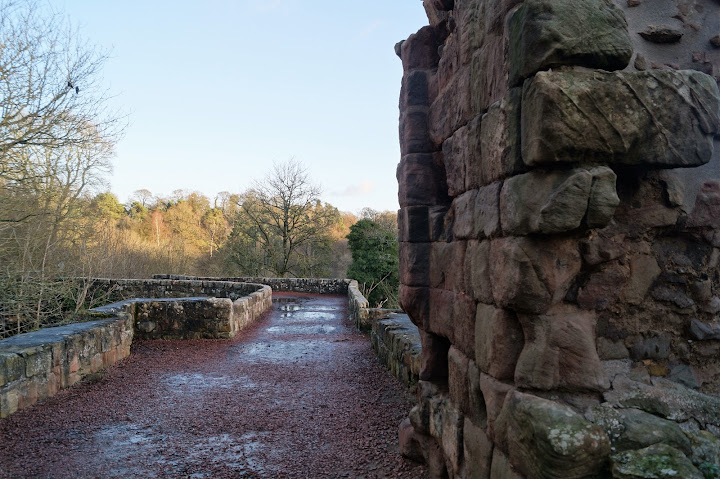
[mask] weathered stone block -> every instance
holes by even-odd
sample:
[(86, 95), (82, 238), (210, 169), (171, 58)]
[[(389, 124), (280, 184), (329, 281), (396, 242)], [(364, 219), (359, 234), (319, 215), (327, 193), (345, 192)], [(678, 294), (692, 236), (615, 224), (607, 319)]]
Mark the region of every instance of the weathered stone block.
[(705, 181), (698, 194), (688, 222), (688, 227), (708, 227), (716, 229), (720, 229), (720, 181)]
[(401, 50), (401, 57), (404, 71), (408, 71), (416, 69), (433, 69), (437, 67), (439, 59), (438, 52), (439, 41), (438, 41), (435, 28), (431, 26), (425, 26), (416, 33), (409, 36), (409, 38), (402, 43)]
[(470, 401), (468, 383), (468, 373), (469, 359), (461, 352), (456, 348), (451, 346), (448, 355), (448, 383), (450, 398), (463, 414), (470, 409)]
[(496, 447), (493, 450), (490, 479), (526, 479), (520, 475), (510, 463), (506, 455)]
[(518, 358), (523, 348), (523, 331), (514, 313), (507, 310), (497, 309), (491, 305), (478, 304), (475, 325), (475, 359), (481, 371), (501, 380), (509, 380), (513, 379)]
[(443, 173), (437, 165), (432, 154), (411, 154), (403, 157), (397, 168), (397, 178), (399, 186), (398, 199), (401, 207), (414, 206), (432, 206), (440, 204), (450, 204), (446, 194), (442, 187), (445, 180)]
[(498, 420), (508, 393), (514, 390), (514, 385), (503, 383), (488, 375), (481, 373), (480, 378), (480, 386), (486, 406), (487, 420), (487, 427), (488, 435), (499, 448), (506, 449), (507, 443), (506, 431), (501, 423), (496, 429), (496, 421)]
[(648, 165), (664, 168), (697, 166), (707, 163), (713, 154), (713, 138), (720, 130), (720, 96), (714, 78), (695, 71), (678, 71), (655, 70), (646, 72), (541, 72), (524, 84), (522, 104), (522, 157), (527, 166), (561, 162), (603, 162), (630, 165)]
[(430, 255), (430, 287), (459, 292), (465, 291), (465, 278), (464, 269), (465, 265), (466, 241), (454, 241), (450, 243), (436, 242), (431, 244)]
[(591, 274), (586, 284), (578, 291), (577, 302), (580, 307), (584, 309), (599, 310), (604, 310), (616, 303), (622, 293), (624, 285), (626, 284), (630, 275), (630, 271), (628, 267), (617, 262), (606, 263), (598, 272)]
[(429, 215), (430, 237), (432, 241), (450, 242), (453, 238), (452, 231), (454, 223), (452, 213), (455, 210), (451, 210), (448, 206), (435, 206), (429, 208)]
[(484, 0), (467, 0), (457, 3), (454, 13), (457, 17), (457, 22), (456, 33), (459, 37), (459, 59), (462, 64), (467, 64), (471, 59), (474, 52), (482, 47), (485, 35), (485, 29), (484, 20), (487, 2)]
[(48, 374), (52, 368), (52, 351), (50, 347), (37, 346), (27, 348), (19, 352), (25, 363), (25, 373), (26, 377), (31, 378), (32, 376), (39, 375), (43, 376)]
[(442, 399), (431, 402), (430, 434), (437, 439), (440, 444), (445, 456), (451, 478), (454, 474), (459, 472), (462, 459), (463, 447), (463, 426), (464, 420), (463, 416), (452, 404), (447, 398)]
[(430, 241), (429, 211), (427, 206), (410, 206), (398, 210), (398, 221), (399, 241), (415, 243), (418, 242), (422, 243)]
[(524, 334), (524, 347), (518, 360), (515, 372), (515, 381), (518, 386), (536, 389), (549, 390), (560, 388), (578, 391), (606, 391), (610, 385), (598, 356), (595, 338), (596, 314), (560, 304), (543, 315), (532, 316), (523, 314), (518, 315)]
[(580, 272), (581, 260), (576, 240), (559, 238), (545, 239), (508, 237), (492, 241), (490, 254), (492, 290), (495, 301), (501, 307), (519, 311), (539, 313), (546, 312), (550, 305), (560, 301), (564, 298), (574, 278)]
[(484, 44), (481, 49), (475, 52), (469, 65), (471, 72), (470, 84), (473, 86), (470, 99), (471, 111), (477, 114), (487, 110), (490, 105), (502, 99), (508, 93), (508, 36), (502, 33), (496, 34), (489, 34), (485, 36)]
[(475, 323), (476, 303), (471, 297), (463, 293), (456, 293), (453, 311), (453, 344), (464, 354), (469, 357), (474, 357), (475, 339)]
[(450, 347), (450, 343), (447, 339), (425, 331), (422, 329), (419, 330), (422, 347), (422, 367), (419, 375), (420, 381), (446, 381), (448, 377), (448, 352)]
[(447, 139), (460, 127), (465, 124), (475, 115), (471, 102), (471, 83), (470, 66), (460, 67), (448, 85), (438, 92), (438, 96), (431, 106), (429, 118), (430, 138), (434, 144), (439, 146)]
[(421, 153), (429, 153), (435, 150), (429, 138), (428, 113), (428, 107), (423, 106), (421, 107), (409, 107), (401, 113), (399, 124), (399, 129), (401, 152), (402, 155)]
[(689, 439), (676, 423), (633, 408), (623, 409), (617, 409), (602, 405), (591, 409), (588, 416), (591, 421), (603, 428), (608, 436), (615, 451), (624, 451), (632, 449), (639, 449), (662, 442), (674, 447), (689, 455), (691, 451), (691, 444)]
[(6, 384), (22, 378), (25, 374), (25, 365), (23, 359), (20, 355), (10, 352), (0, 352), (0, 388)]
[(399, 301), (401, 306), (413, 323), (420, 328), (427, 329), (429, 323), (430, 303), (430, 289), (426, 287), (415, 287), (399, 284)]
[(401, 103), (404, 107), (421, 106), (429, 106), (429, 87), (428, 72), (420, 70), (407, 71), (402, 79), (401, 96)]
[(507, 234), (522, 235), (533, 233), (550, 234), (574, 230), (580, 227), (584, 219), (592, 219), (594, 228), (607, 225), (620, 201), (615, 190), (615, 173), (607, 167), (599, 167), (591, 170), (577, 169), (545, 173), (536, 171), (516, 176), (505, 181), (500, 197), (500, 207), (503, 232)]
[(430, 260), (430, 243), (406, 243), (404, 242), (399, 244), (399, 263), (400, 279), (401, 283), (410, 286), (429, 286)]
[(510, 462), (522, 473), (529, 477), (599, 477), (610, 453), (610, 441), (603, 429), (585, 419), (567, 406), (542, 398), (514, 391), (510, 395), (505, 404), (508, 421), (508, 449)]
[(478, 301), (488, 304), (493, 303), (492, 285), (490, 273), (490, 241), (468, 241), (466, 250), (465, 261), (465, 282), (468, 293)]
[(512, 16), (510, 20), (510, 84), (517, 85), (523, 79), (531, 76), (537, 71), (564, 65), (575, 65), (611, 71), (626, 68), (633, 54), (633, 50), (624, 13), (610, 0), (528, 0)]
[(474, 360), (470, 360), (468, 364), (467, 373), (467, 378), (469, 401), (469, 410), (462, 412), (476, 424), (484, 428), (487, 427), (487, 411), (485, 401), (481, 387), (481, 373)]
[(411, 423), (409, 418), (407, 418), (401, 422), (398, 429), (399, 447), (401, 455), (417, 462), (423, 462), (424, 458), (421, 446), (416, 437), (416, 433)]
[(441, 289), (430, 289), (430, 311), (428, 328), (427, 330), (432, 333), (443, 337), (453, 342), (454, 318), (454, 313), (456, 298), (456, 293)]
[(488, 479), (490, 475), (493, 452), (493, 445), (484, 430), (466, 417), (464, 421), (463, 432), (465, 475), (466, 479)]
[(704, 475), (699, 472), (688, 458), (680, 451), (666, 444), (656, 444), (646, 448), (614, 454), (612, 458), (612, 470), (613, 478), (624, 479), (634, 479), (639, 477), (652, 478), (663, 478), (680, 477), (688, 479), (703, 479)]
[(480, 239), (496, 235), (500, 229), (499, 203), (501, 183), (495, 183), (475, 190), (471, 190), (454, 199), (455, 215), (454, 229), (453, 233), (455, 237), (465, 239)]
[(449, 196), (455, 197), (466, 191), (466, 178), (467, 156), (473, 156), (476, 154), (474, 149), (469, 148), (469, 126), (463, 126), (454, 132), (452, 136), (443, 142), (442, 148), (448, 191)]
[(474, 169), (481, 169), (482, 184), (500, 180), (524, 171), (526, 167), (522, 161), (520, 143), (520, 105), (522, 94), (522, 88), (513, 88), (501, 100), (492, 104), (482, 119), (480, 134), (480, 155), (483, 163), (469, 167), (468, 172)]

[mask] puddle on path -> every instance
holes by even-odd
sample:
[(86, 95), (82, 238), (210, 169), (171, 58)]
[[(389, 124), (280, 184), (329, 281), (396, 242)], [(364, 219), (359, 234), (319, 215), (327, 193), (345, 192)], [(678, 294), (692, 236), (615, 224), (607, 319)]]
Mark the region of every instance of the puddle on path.
[(185, 374), (176, 374), (163, 378), (162, 382), (174, 390), (194, 390), (215, 389), (252, 388), (256, 388), (257, 384), (250, 380), (247, 376), (231, 377), (215, 374), (211, 375), (200, 373), (189, 373)]
[(266, 331), (271, 333), (280, 334), (328, 334), (337, 330), (336, 326), (320, 325), (315, 326), (275, 326), (267, 328)]
[(273, 341), (249, 343), (234, 349), (234, 356), (240, 361), (266, 361), (275, 363), (296, 361), (301, 359), (305, 360), (326, 359), (329, 352), (327, 340), (279, 340)]
[(156, 477), (142, 464), (134, 464), (133, 458), (151, 459), (154, 468), (164, 469), (163, 478), (169, 470), (183, 477), (204, 478), (214, 477), (214, 466), (230, 469), (239, 477), (261, 477), (269, 471), (266, 466), (268, 453), (277, 454), (274, 446), (270, 452), (267, 444), (270, 434), (252, 431), (239, 435), (227, 433), (208, 437), (195, 437), (185, 433), (180, 437), (159, 433), (150, 426), (143, 427), (135, 424), (119, 424), (105, 426), (95, 434), (94, 441), (104, 457), (112, 458), (114, 464), (126, 463), (126, 466), (114, 467), (110, 470), (112, 477)]

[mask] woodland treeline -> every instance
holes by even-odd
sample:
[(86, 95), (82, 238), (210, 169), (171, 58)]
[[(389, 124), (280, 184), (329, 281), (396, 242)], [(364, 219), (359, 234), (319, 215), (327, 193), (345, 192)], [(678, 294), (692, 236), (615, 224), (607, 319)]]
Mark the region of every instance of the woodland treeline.
[(209, 276), (265, 276), (346, 277), (351, 266), (375, 304), (395, 305), (397, 293), (397, 246), (395, 213), (364, 210), (357, 218), (321, 200), (319, 189), (311, 180), (303, 164), (293, 160), (275, 164), (267, 176), (242, 193), (222, 192), (212, 199), (194, 191), (176, 190), (167, 196), (139, 189), (127, 205), (106, 190), (115, 145), (122, 137), (127, 120), (123, 113), (109, 110), (109, 96), (99, 80), (107, 54), (85, 43), (62, 15), (41, 9), (34, 2), (0, 0), (0, 221), (0, 338), (78, 317), (83, 309), (103, 302), (105, 298), (88, 297), (93, 277), (145, 278), (157, 273)]

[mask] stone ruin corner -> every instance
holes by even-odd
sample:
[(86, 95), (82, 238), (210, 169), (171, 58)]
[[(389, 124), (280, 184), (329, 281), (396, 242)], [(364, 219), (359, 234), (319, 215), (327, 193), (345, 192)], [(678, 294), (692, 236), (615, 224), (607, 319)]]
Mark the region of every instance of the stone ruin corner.
[(710, 0), (424, 0), (429, 24), (395, 47), (403, 66), (399, 132), (402, 157), (398, 166), (401, 305), (419, 330), (423, 348), (417, 404), (399, 430), (403, 453), (427, 463), (433, 477), (471, 478), (720, 477), (720, 64), (720, 2)]

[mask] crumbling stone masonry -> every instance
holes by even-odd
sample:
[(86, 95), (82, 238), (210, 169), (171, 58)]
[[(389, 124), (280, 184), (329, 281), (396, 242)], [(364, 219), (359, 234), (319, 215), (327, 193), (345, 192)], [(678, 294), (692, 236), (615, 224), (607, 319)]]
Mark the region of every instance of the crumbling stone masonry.
[(720, 2), (712, 0), (424, 0), (430, 24), (396, 46), (404, 68), (400, 104), (401, 161), (398, 167), (401, 304), (421, 332), (422, 361), (417, 404), (399, 430), (403, 453), (427, 462), (434, 476), (472, 478), (720, 477), (720, 96)]

